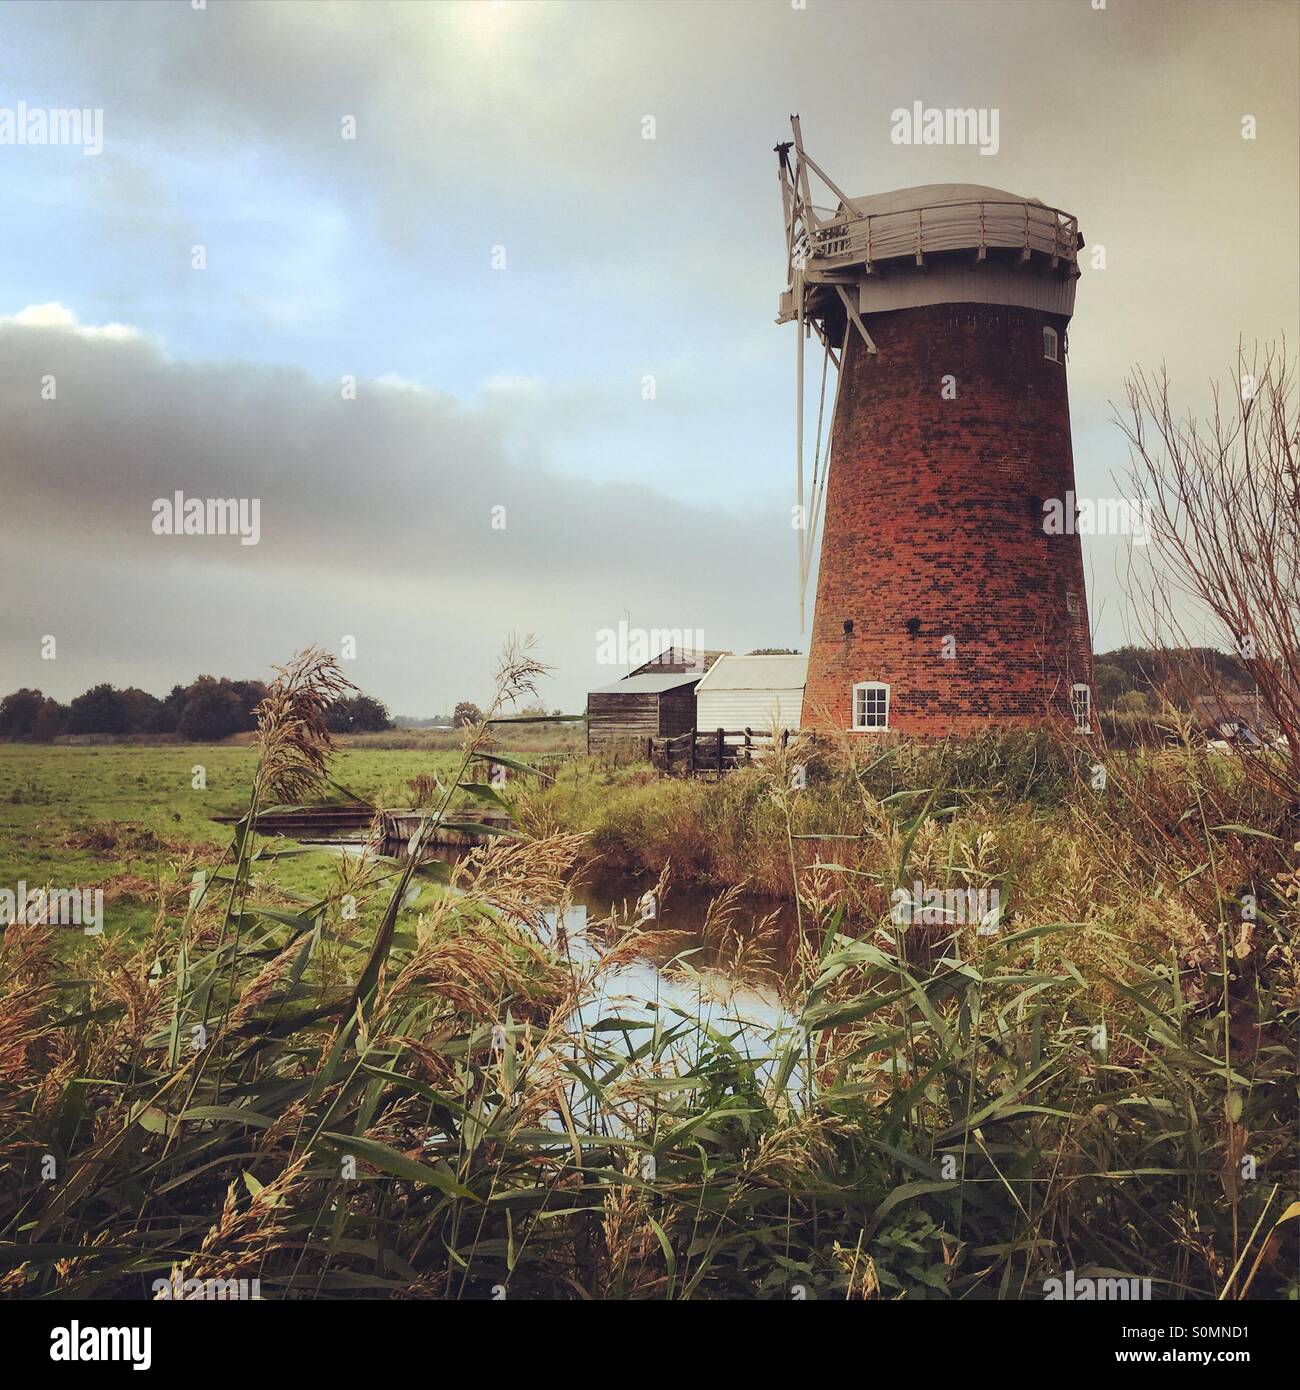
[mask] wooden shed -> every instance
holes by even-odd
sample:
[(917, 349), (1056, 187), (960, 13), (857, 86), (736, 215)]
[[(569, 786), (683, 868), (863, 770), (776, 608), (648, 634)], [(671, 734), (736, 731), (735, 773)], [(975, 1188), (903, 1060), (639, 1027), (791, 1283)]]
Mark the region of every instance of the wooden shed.
[(670, 737), (695, 730), (696, 706), (695, 689), (707, 670), (724, 654), (719, 652), (692, 653), (669, 649), (617, 682), (590, 692), (587, 701), (587, 749), (589, 754), (607, 751), (620, 744), (639, 745), (643, 752), (647, 737)]

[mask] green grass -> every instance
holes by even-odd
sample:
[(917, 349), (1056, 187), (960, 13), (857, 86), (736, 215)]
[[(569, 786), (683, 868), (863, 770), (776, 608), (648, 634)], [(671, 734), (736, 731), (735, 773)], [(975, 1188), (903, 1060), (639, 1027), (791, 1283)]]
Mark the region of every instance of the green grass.
[[(105, 932), (137, 934), (152, 921), (151, 885), (189, 849), (218, 853), (229, 841), (231, 829), (212, 818), (243, 813), (256, 763), (254, 747), (198, 744), (59, 746), (0, 743), (0, 887), (13, 887), (21, 879), (31, 888), (49, 883), (59, 887), (105, 887)], [(332, 770), (333, 780), (360, 798), (391, 807), (411, 804), (408, 782), (423, 772), (445, 779), (453, 774), (459, 759), (460, 734), (423, 732), (411, 735), (377, 735), (360, 738), (339, 752)], [(288, 898), (316, 898), (335, 877), (335, 856), (323, 852), (283, 859), (259, 872), (259, 887)], [(538, 751), (539, 740), (525, 736), (497, 740), (497, 746), (524, 760)], [(376, 745), (396, 737), (412, 746), (391, 748)], [(196, 768), (202, 768), (204, 786), (195, 787)]]

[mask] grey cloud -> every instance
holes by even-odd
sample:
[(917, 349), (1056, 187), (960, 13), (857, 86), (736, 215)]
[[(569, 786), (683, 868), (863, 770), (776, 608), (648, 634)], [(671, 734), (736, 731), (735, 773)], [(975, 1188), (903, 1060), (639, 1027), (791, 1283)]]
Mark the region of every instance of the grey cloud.
[[(376, 691), (404, 709), (427, 709), (455, 693), (450, 673), (429, 691), (413, 679), (405, 620), (428, 641), (431, 614), (455, 614), (461, 680), (481, 692), (494, 653), (507, 631), (537, 631), (565, 672), (559, 690), (576, 699), (589, 679), (613, 678), (593, 666), (596, 628), (615, 625), (626, 607), (642, 626), (709, 626), (720, 641), (749, 630), (755, 642), (784, 640), (761, 615), (794, 612), (786, 514), (748, 517), (688, 506), (643, 486), (584, 482), (539, 465), (534, 448), (513, 441), (510, 391), (492, 392), (476, 407), (444, 394), (362, 380), (355, 401), (340, 399), (340, 388), (291, 369), (175, 362), (149, 339), (91, 339), (70, 329), (0, 325), (0, 406), (9, 425), (0, 474), (7, 553), (28, 557), (6, 571), (7, 602), (0, 639), (10, 684), (52, 682), (34, 658), (42, 624), (73, 621), (83, 627), (79, 658), (58, 669), (62, 686), (96, 679), (110, 663), (185, 677), (190, 660), (226, 671), (240, 670), (248, 650), (279, 659), (311, 639), (337, 643), (337, 633), (363, 622), (374, 634)], [(262, 541), (253, 548), (222, 536), (171, 537), (152, 534), (152, 503), (179, 490), (187, 497), (260, 498)], [(189, 630), (187, 614), (218, 625), (212, 646)], [(161, 617), (133, 636), (124, 609)], [(40, 380), (48, 372), (57, 382), (57, 400), (40, 399)], [(563, 422), (550, 422), (552, 450), (562, 451)], [(497, 505), (506, 507), (504, 532), (490, 526)], [(323, 599), (323, 617), (302, 600), (313, 593)]]

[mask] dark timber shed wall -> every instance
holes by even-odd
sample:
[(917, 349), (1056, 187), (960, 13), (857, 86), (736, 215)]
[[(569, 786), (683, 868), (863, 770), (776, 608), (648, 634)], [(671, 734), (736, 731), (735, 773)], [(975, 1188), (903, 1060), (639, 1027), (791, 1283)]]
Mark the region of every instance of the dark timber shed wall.
[(690, 685), (662, 693), (659, 697), (659, 735), (672, 736), (695, 731), (697, 700), (694, 686)]
[(695, 724), (696, 703), (694, 681), (670, 690), (659, 692), (594, 692), (588, 695), (587, 745), (589, 754), (605, 751), (617, 744), (644, 740), (651, 736), (670, 736), (693, 731)]

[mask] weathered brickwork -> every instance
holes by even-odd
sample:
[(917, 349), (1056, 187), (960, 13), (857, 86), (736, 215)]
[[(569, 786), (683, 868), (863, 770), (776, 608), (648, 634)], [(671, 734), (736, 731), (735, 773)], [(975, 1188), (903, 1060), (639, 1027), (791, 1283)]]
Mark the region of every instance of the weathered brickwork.
[[(1068, 320), (1035, 309), (976, 304), (946, 304), (872, 315), (867, 324), (879, 351), (869, 355), (858, 333), (851, 334), (836, 416), (803, 719), (806, 727), (850, 729), (852, 686), (865, 680), (890, 683), (890, 730), (925, 736), (971, 733), (989, 725), (1032, 725), (1071, 720), (1070, 691), (1075, 681), (1092, 685), (1092, 661), (1079, 536), (1044, 534), (1042, 502), (1074, 489), (1064, 343)], [(1044, 358), (1043, 326), (1060, 333), (1061, 361)], [(944, 377), (955, 378), (955, 399), (944, 399)]]

